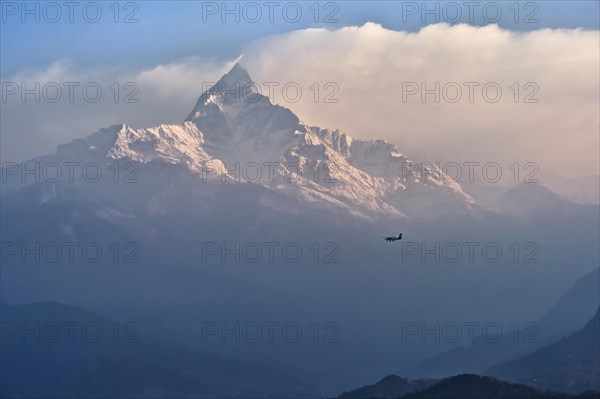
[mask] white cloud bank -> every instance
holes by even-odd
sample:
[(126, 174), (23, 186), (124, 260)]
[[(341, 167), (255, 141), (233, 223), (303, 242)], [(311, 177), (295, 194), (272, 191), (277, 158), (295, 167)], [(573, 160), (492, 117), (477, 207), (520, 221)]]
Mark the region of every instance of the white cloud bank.
[[(336, 82), (339, 87), (339, 104), (317, 104), (307, 98), (292, 107), (308, 122), (342, 129), (360, 138), (383, 137), (397, 144), (405, 154), (435, 161), (496, 161), (509, 166), (515, 161), (539, 163), (541, 174), (585, 175), (598, 173), (599, 141), (599, 32), (593, 31), (547, 29), (524, 33), (505, 31), (494, 25), (479, 28), (466, 25), (430, 25), (415, 33), (391, 31), (374, 23), (332, 31), (317, 29), (298, 31), (257, 43), (247, 52), (250, 56), (244, 60), (256, 79), (285, 81), (302, 79), (306, 82)], [(402, 99), (403, 88), (415, 88), (408, 82), (423, 83), (431, 90), (440, 81), (440, 103), (435, 103), (433, 95), (427, 95), (423, 104), (420, 93)], [(494, 104), (483, 99), (482, 88), (488, 82), (497, 82), (503, 91), (501, 99)], [(454, 81), (462, 88), (463, 98), (455, 103), (444, 101), (443, 86)], [(468, 98), (468, 88), (464, 82), (477, 82), (481, 85), (474, 88), (472, 104)], [(537, 87), (539, 91), (530, 99), (538, 99), (539, 103), (524, 103), (525, 95), (533, 93)], [(519, 102), (514, 102), (515, 89), (514, 82), (520, 82)], [(447, 99), (454, 99), (456, 91), (449, 85)], [(490, 102), (496, 91), (491, 87), (488, 92)], [(534, 85), (523, 87), (529, 81)]]
[[(272, 37), (254, 43), (246, 49), (242, 62), (257, 83), (267, 89), (265, 82), (280, 82), (274, 100), (296, 112), (306, 123), (343, 130), (358, 138), (384, 138), (398, 145), (408, 157), (438, 162), (493, 161), (500, 163), (506, 172), (513, 162), (535, 162), (541, 167), (537, 177), (560, 175), (569, 177), (599, 174), (599, 40), (599, 31), (545, 29), (526, 33), (508, 31), (491, 24), (485, 27), (430, 25), (416, 33), (398, 32), (370, 23), (360, 27), (349, 27), (338, 30), (306, 29)], [(30, 134), (51, 146), (120, 121), (140, 127), (162, 122), (181, 122), (192, 108), (205, 82), (214, 81), (231, 66), (192, 58), (182, 61), (158, 66), (142, 71), (77, 71), (62, 62), (47, 70), (18, 77), (28, 81), (47, 79), (67, 81), (71, 79), (103, 81), (137, 82), (139, 104), (115, 104), (111, 100), (100, 104), (38, 104), (11, 102), (4, 104), (2, 128), (3, 160), (12, 145), (15, 154), (32, 155), (25, 135)], [(408, 97), (403, 103), (403, 91), (424, 84), (430, 89), (440, 82), (440, 103), (434, 103), (434, 95), (428, 95), (424, 104), (419, 93)], [(299, 102), (285, 102), (280, 88), (288, 82), (297, 82), (304, 92)], [(482, 86), (495, 82), (502, 90), (502, 97), (495, 103), (484, 100)], [(443, 86), (451, 82), (445, 95), (454, 99), (456, 84), (462, 88), (462, 98), (454, 103), (444, 100)], [(324, 96), (333, 92), (334, 86), (324, 87), (331, 81), (340, 89), (333, 97), (339, 103), (323, 103)], [(320, 99), (315, 103), (314, 97), (314, 81), (320, 84)], [(515, 83), (519, 84), (519, 101), (514, 103)], [(467, 84), (475, 84), (471, 103)], [(527, 94), (538, 103), (524, 103)], [(491, 87), (487, 93), (494, 98), (495, 90)]]

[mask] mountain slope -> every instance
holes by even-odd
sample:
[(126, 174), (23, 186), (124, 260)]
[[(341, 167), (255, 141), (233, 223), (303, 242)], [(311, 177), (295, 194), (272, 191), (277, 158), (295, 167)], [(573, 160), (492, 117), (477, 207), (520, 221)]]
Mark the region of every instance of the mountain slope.
[(370, 398), (395, 399), (410, 392), (424, 389), (434, 384), (437, 380), (419, 380), (409, 381), (408, 379), (402, 378), (396, 375), (390, 375), (385, 377), (375, 384), (365, 386), (349, 392), (343, 392), (337, 399), (366, 399)]
[[(414, 172), (414, 163), (401, 155), (396, 147), (382, 140), (365, 141), (355, 140), (343, 133), (305, 125), (290, 110), (271, 103), (268, 97), (256, 93), (249, 95), (243, 90), (251, 81), (250, 75), (238, 64), (201, 97), (186, 120), (194, 123), (205, 135), (207, 152), (231, 168), (237, 161), (242, 164), (252, 162), (258, 163), (277, 162), (276, 174), (271, 180), (263, 176), (262, 183), (273, 189), (284, 190), (313, 201), (326, 201), (341, 206), (345, 206), (355, 212), (373, 212), (396, 216), (409, 214), (425, 216), (441, 205), (445, 205), (441, 212), (461, 210), (467, 212), (473, 201), (459, 186), (445, 175), (434, 165), (423, 165), (423, 173)], [(423, 204), (423, 194), (427, 194), (428, 202)]]
[(600, 390), (600, 337), (600, 307), (594, 317), (579, 331), (553, 344), (543, 348), (529, 355), (492, 367), (487, 373), (502, 378), (526, 382), (536, 386), (579, 392), (587, 390)]
[[(549, 393), (543, 393), (531, 387), (520, 384), (514, 384), (498, 380), (492, 377), (464, 374), (446, 379), (424, 390), (406, 395), (401, 397), (403, 399), (498, 399), (540, 399), (565, 398), (565, 395)], [(598, 398), (597, 394), (592, 393), (579, 396), (577, 398)]]
[[(566, 292), (548, 312), (541, 317), (538, 321), (541, 330), (555, 334), (562, 333), (573, 332), (583, 327), (594, 315), (600, 303), (600, 268), (596, 268), (591, 272), (580, 278), (571, 289)], [(566, 332), (565, 327), (569, 329)]]
[(530, 341), (526, 339), (534, 330), (522, 331), (519, 336), (525, 339), (515, 341), (512, 334), (508, 334), (496, 342), (490, 343), (482, 337), (478, 337), (466, 347), (458, 347), (425, 360), (416, 366), (401, 372), (405, 375), (416, 377), (441, 377), (462, 372), (481, 373), (498, 363), (532, 352), (559, 339), (563, 336), (577, 330), (586, 324), (600, 305), (600, 293), (598, 287), (600, 279), (600, 267), (579, 279), (535, 325), (535, 340)]
[[(135, 162), (140, 168), (153, 162), (159, 162), (183, 166), (192, 174), (205, 181), (254, 182), (292, 198), (300, 198), (317, 207), (338, 208), (362, 218), (384, 217), (401, 218), (408, 216), (430, 217), (441, 214), (469, 214), (475, 212), (473, 199), (434, 164), (421, 164), (405, 158), (394, 145), (381, 140), (364, 141), (354, 140), (346, 134), (305, 124), (290, 110), (272, 103), (269, 98), (257, 93), (248, 95), (246, 90), (252, 78), (238, 63), (219, 82), (202, 94), (193, 110), (182, 125), (164, 125), (142, 129), (134, 129), (125, 125), (114, 126), (59, 147), (56, 155), (37, 158), (28, 162), (30, 167), (33, 162), (96, 161), (106, 164), (121, 162)], [(7, 187), (10, 191), (20, 186), (20, 181), (14, 181), (18, 176), (11, 175)]]
[(68, 398), (91, 397), (132, 397), (142, 395), (146, 397), (180, 397), (194, 395), (226, 395), (232, 397), (255, 397), (309, 394), (306, 386), (280, 371), (207, 353), (192, 351), (181, 345), (143, 334), (134, 323), (118, 324), (106, 318), (79, 308), (52, 302), (13, 306), (2, 304), (3, 341), (1, 349), (0, 364), (2, 372), (0, 391), (2, 397), (55, 397)]

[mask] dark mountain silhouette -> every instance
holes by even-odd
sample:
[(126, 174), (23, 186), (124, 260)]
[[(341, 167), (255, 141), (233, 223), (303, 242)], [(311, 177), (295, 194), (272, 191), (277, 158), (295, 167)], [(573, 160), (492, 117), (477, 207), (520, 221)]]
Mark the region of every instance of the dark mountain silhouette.
[(396, 375), (388, 375), (375, 384), (365, 386), (349, 392), (345, 392), (338, 397), (338, 399), (353, 399), (376, 398), (397, 398), (407, 393), (426, 388), (438, 381), (436, 380), (423, 379), (411, 381)]
[(195, 351), (161, 338), (148, 336), (137, 330), (135, 324), (121, 324), (83, 309), (54, 302), (45, 302), (17, 306), (1, 304), (2, 333), (0, 397), (36, 398), (43, 397), (68, 398), (95, 397), (185, 397), (215, 395), (234, 397), (263, 397), (302, 396), (309, 394), (306, 386), (284, 373), (270, 368), (223, 357), (205, 352)]
[[(412, 381), (393, 375), (386, 377), (376, 384), (366, 386), (350, 392), (344, 393), (337, 398), (340, 399), (352, 398), (357, 399), (382, 399), (386, 398), (409, 399), (569, 399), (600, 399), (600, 393), (591, 391), (576, 395), (547, 391), (543, 392), (530, 386), (499, 380), (493, 377), (470, 374), (463, 374), (444, 379), (435, 383), (431, 380)], [(399, 396), (393, 393), (404, 390), (412, 388), (409, 392)], [(426, 387), (415, 389), (417, 385), (427, 385)]]
[[(572, 398), (575, 396), (547, 392), (543, 393), (534, 388), (521, 384), (516, 384), (498, 380), (492, 377), (468, 374), (464, 374), (449, 378), (419, 392), (411, 393), (401, 397), (403, 399), (540, 399), (563, 398)], [(581, 399), (586, 398), (598, 398), (598, 393), (587, 393), (575, 397)]]
[(600, 307), (594, 317), (579, 331), (553, 344), (543, 348), (531, 354), (493, 367), (489, 370), (489, 374), (506, 379), (524, 382), (539, 387), (574, 392), (579, 392), (589, 390), (600, 390)]

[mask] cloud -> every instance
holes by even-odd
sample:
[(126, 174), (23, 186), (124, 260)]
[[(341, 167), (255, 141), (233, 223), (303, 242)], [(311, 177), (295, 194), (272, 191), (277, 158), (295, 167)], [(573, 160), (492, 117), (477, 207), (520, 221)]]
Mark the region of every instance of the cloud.
[[(274, 101), (294, 110), (306, 123), (343, 130), (360, 139), (384, 138), (396, 144), (408, 157), (442, 163), (476, 161), (501, 163), (504, 173), (513, 173), (507, 167), (519, 161), (522, 176), (525, 162), (535, 162), (541, 168), (538, 175), (580, 176), (598, 174), (599, 84), (599, 31), (545, 29), (528, 32), (513, 32), (491, 25), (480, 27), (440, 24), (426, 26), (416, 33), (390, 30), (371, 22), (359, 27), (348, 27), (337, 30), (305, 29), (266, 38), (250, 44), (245, 50), (242, 62), (266, 95), (271, 81), (279, 84), (272, 93)], [(87, 79), (104, 81), (135, 82), (139, 87), (138, 104), (118, 104), (108, 101), (104, 104), (6, 104), (9, 122), (2, 121), (3, 148), (6, 135), (18, 136), (10, 145), (23, 146), (23, 131), (46, 139), (39, 142), (55, 145), (113, 123), (125, 122), (135, 126), (145, 126), (162, 122), (180, 123), (193, 106), (205, 83), (215, 81), (233, 64), (191, 58), (136, 71), (101, 70), (81, 71), (66, 63), (55, 64), (37, 74), (28, 73), (26, 80), (50, 76), (56, 80), (68, 80), (72, 75), (83, 81)], [(283, 87), (292, 83), (303, 91), (296, 103), (284, 96)], [(430, 93), (422, 102), (421, 88), (434, 89), (439, 82), (439, 104)], [(492, 101), (499, 86), (503, 95), (496, 103)], [(407, 90), (417, 87), (420, 92), (410, 96)], [(473, 102), (469, 101), (469, 87), (473, 88)], [(455, 103), (457, 92), (461, 88), (462, 96)]]
[[(302, 81), (305, 88), (313, 82), (335, 82), (339, 88), (337, 104), (318, 103), (308, 95), (292, 107), (306, 122), (328, 127), (338, 127), (354, 136), (367, 139), (381, 137), (397, 144), (406, 155), (445, 163), (452, 161), (496, 161), (507, 167), (514, 163), (536, 162), (540, 168), (539, 176), (554, 174), (577, 176), (598, 173), (599, 83), (599, 31), (545, 29), (523, 33), (504, 30), (495, 25), (480, 27), (440, 24), (427, 26), (416, 33), (398, 32), (370, 23), (360, 27), (349, 27), (338, 30), (308, 29), (270, 38), (254, 43), (243, 60), (256, 80)], [(421, 99), (422, 83), (428, 89), (434, 89), (439, 84), (440, 103), (436, 103), (433, 93)], [(412, 83), (417, 85), (419, 93), (402, 97), (403, 89), (415, 88)], [(473, 102), (468, 101), (469, 88), (465, 82), (475, 82)], [(496, 102), (492, 102), (496, 86), (502, 89), (502, 97)], [(462, 89), (462, 98), (453, 104), (458, 86)], [(483, 97), (482, 88), (488, 83), (488, 101)]]
[[(181, 61), (154, 66), (136, 71), (130, 71), (116, 67), (102, 66), (92, 69), (79, 68), (68, 60), (59, 60), (45, 68), (25, 70), (2, 80), (1, 155), (3, 162), (20, 161), (44, 154), (53, 153), (58, 145), (90, 134), (114, 124), (126, 123), (134, 127), (146, 127), (164, 123), (182, 123), (192, 109), (207, 81), (215, 81), (232, 67), (234, 61), (226, 63), (195, 58), (189, 58)], [(23, 96), (24, 90), (32, 92)]]

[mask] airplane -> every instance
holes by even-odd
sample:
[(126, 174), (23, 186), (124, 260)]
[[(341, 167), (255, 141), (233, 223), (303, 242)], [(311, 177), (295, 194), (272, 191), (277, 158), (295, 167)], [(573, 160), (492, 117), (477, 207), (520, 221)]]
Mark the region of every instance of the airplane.
[(397, 240), (401, 240), (402, 238), (402, 233), (400, 233), (398, 237), (393, 236), (387, 237), (381, 237), (384, 238), (386, 242), (393, 242)]

